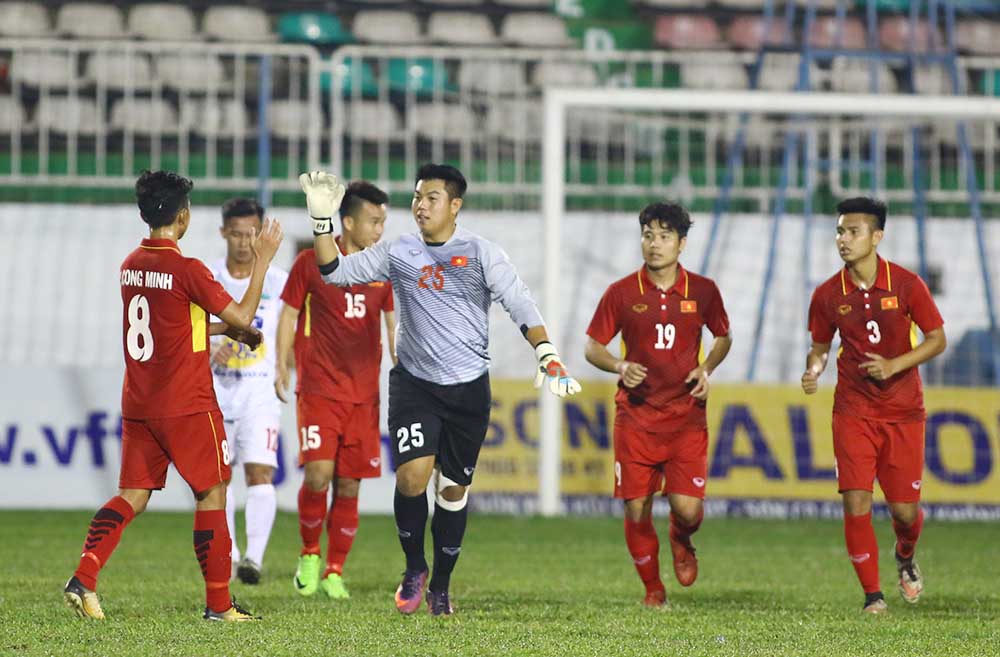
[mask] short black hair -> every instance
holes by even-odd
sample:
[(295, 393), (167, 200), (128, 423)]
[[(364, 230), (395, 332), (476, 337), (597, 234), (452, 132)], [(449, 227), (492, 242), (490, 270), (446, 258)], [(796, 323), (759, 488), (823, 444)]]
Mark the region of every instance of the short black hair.
[(370, 182), (364, 181), (355, 181), (348, 185), (341, 203), (339, 213), (342, 221), (345, 216), (355, 217), (360, 210), (362, 202), (366, 201), (377, 206), (388, 203), (388, 194)]
[(152, 228), (159, 228), (173, 223), (177, 213), (188, 205), (190, 192), (193, 187), (192, 181), (173, 172), (160, 170), (156, 171), (143, 170), (135, 185), (135, 195), (141, 218)]
[(467, 182), (463, 174), (456, 168), (450, 165), (442, 164), (427, 163), (422, 166), (417, 173), (414, 185), (421, 180), (440, 180), (444, 181), (446, 190), (451, 198), (462, 198), (467, 189)]
[(222, 217), (224, 225), (227, 220), (237, 217), (255, 216), (262, 222), (265, 215), (265, 208), (259, 204), (256, 200), (244, 197), (237, 197), (227, 200), (222, 206)]
[(868, 214), (875, 217), (875, 229), (884, 231), (887, 213), (887, 206), (883, 201), (869, 197), (853, 197), (841, 201), (837, 206), (838, 215), (854, 213)]
[(693, 223), (687, 210), (681, 204), (669, 202), (658, 202), (647, 205), (641, 212), (639, 216), (640, 227), (645, 227), (655, 221), (661, 224), (664, 228), (673, 230), (677, 233), (679, 238), (685, 237)]

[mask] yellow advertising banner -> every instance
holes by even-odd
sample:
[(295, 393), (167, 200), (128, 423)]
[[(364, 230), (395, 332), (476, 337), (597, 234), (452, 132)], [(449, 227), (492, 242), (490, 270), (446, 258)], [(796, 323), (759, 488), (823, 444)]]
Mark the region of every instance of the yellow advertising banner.
[[(797, 386), (746, 385), (713, 385), (708, 408), (710, 441), (708, 497), (828, 501), (838, 500), (831, 432), (832, 387), (807, 397)], [(929, 388), (924, 392), (928, 414), (922, 499), (928, 503), (1000, 506), (1000, 394), (991, 389)], [(493, 382), (494, 407), (490, 428), (478, 463), (474, 487), (477, 493), (532, 496), (537, 493), (538, 393), (524, 381), (497, 380)], [(562, 494), (570, 496), (612, 496), (613, 460), (614, 384), (585, 381), (583, 392), (564, 403), (562, 457)]]

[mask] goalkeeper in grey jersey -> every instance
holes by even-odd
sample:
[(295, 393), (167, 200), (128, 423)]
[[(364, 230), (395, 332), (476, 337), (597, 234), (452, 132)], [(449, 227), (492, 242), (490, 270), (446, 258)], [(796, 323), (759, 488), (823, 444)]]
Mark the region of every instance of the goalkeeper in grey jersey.
[[(399, 304), (398, 365), (390, 372), (388, 425), (397, 469), (394, 508), (399, 538), (406, 560), (406, 569), (394, 599), (399, 612), (412, 614), (419, 608), (426, 586), (429, 611), (436, 616), (452, 614), (448, 591), (451, 573), (457, 561), (466, 524), (468, 490), (489, 422), (491, 399), (488, 371), (488, 313), (493, 300), (501, 303), (534, 349), (538, 360), (535, 387), (545, 384), (559, 397), (575, 394), (581, 387), (567, 372), (554, 346), (548, 341), (545, 327), (531, 294), (500, 247), (455, 224), (467, 185), (461, 172), (448, 165), (427, 164), (418, 171), (411, 208), (419, 231), (381, 242), (353, 255), (340, 257), (330, 230), (345, 189), (334, 176), (319, 171), (299, 176), (313, 222), (316, 259), (325, 282), (341, 286), (391, 279)], [(431, 528), (434, 547), (433, 575), (428, 583), (428, 569), (424, 554), (424, 536), (428, 510), (424, 491), (434, 476), (437, 502)]]

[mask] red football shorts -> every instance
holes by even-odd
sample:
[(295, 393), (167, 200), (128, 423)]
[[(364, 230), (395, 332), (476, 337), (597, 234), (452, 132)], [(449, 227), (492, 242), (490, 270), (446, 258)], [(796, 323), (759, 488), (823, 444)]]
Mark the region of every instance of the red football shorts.
[(703, 499), (706, 485), (708, 436), (707, 429), (702, 428), (652, 433), (633, 426), (627, 426), (616, 422), (614, 430), (615, 474), (614, 496), (625, 500), (645, 497), (660, 491), (665, 495), (671, 493), (686, 495)]
[(872, 490), (876, 476), (887, 501), (895, 503), (919, 502), (924, 459), (925, 422), (886, 422), (833, 413), (833, 440), (837, 469), (839, 491), (854, 490)]
[(375, 478), (381, 475), (381, 452), (379, 422), (379, 407), (377, 403), (363, 404), (336, 401), (310, 394), (299, 394), (297, 400), (297, 415), (299, 434), (299, 466), (308, 462), (325, 460), (336, 462), (336, 476), (352, 478)]
[(138, 420), (122, 418), (122, 455), (119, 486), (123, 488), (142, 489), (161, 489), (165, 486), (168, 464), (173, 463), (178, 472), (197, 495), (231, 479), (230, 458), (230, 447), (226, 438), (222, 414), (219, 410), (178, 417)]

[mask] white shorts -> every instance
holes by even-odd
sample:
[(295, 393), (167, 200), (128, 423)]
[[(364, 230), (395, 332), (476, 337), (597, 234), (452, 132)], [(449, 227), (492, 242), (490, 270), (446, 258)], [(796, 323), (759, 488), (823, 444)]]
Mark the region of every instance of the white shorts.
[(251, 463), (267, 465), (277, 468), (277, 453), (280, 419), (279, 415), (263, 414), (245, 416), (240, 418), (225, 420), (226, 435), (231, 449), (230, 465)]

